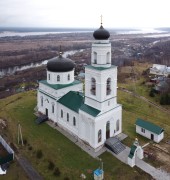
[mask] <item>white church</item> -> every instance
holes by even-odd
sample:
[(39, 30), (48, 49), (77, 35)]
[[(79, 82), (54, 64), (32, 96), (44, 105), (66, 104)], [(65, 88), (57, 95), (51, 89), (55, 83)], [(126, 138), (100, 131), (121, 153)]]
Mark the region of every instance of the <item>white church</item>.
[(106, 29), (104, 29), (101, 22), (100, 28), (93, 32), (94, 42), (92, 43), (91, 56), (91, 65), (85, 66), (85, 93), (83, 90), (83, 83), (74, 79), (74, 69), (75, 65), (73, 61), (67, 58), (62, 57), (62, 52), (58, 57), (48, 61), (47, 66), (47, 80), (43, 80), (39, 82), (38, 96), (37, 99), (38, 103), (37, 106), (39, 112), (47, 115), (49, 119), (56, 123), (61, 128), (88, 144), (97, 152), (102, 147), (107, 139), (115, 136), (122, 132), (122, 106), (117, 103), (117, 67), (111, 64), (111, 44), (109, 40), (110, 34)]

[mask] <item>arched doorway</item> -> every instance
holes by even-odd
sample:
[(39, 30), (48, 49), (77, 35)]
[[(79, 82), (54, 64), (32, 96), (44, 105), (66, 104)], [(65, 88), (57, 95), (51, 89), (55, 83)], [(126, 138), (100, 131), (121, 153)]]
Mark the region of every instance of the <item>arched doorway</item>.
[(110, 122), (109, 120), (106, 124), (106, 139), (110, 138)]

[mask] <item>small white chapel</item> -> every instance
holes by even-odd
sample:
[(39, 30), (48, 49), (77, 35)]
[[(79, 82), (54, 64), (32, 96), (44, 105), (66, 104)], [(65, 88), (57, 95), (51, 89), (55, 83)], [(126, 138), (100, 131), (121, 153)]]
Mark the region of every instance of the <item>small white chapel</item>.
[(48, 116), (48, 118), (58, 125), (58, 126), (92, 147), (97, 152), (104, 144), (107, 139), (115, 136), (122, 132), (122, 106), (117, 103), (117, 67), (111, 64), (111, 44), (109, 40), (110, 34), (105, 28), (104, 30), (102, 22), (100, 28), (93, 32), (94, 42), (92, 43), (91, 54), (91, 64), (86, 66), (85, 67), (85, 90), (83, 91), (83, 83), (74, 79), (74, 71), (75, 65), (73, 61), (62, 56), (62, 52), (60, 52), (59, 56), (48, 61), (47, 66), (47, 80), (40, 80), (39, 85), (37, 99), (37, 107), (39, 112)]

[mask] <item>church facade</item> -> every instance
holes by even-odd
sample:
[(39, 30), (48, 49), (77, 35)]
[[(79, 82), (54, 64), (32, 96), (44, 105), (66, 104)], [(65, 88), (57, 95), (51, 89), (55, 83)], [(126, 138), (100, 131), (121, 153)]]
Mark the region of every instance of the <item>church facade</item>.
[(111, 64), (111, 44), (109, 40), (110, 34), (101, 24), (100, 28), (93, 32), (94, 42), (92, 43), (91, 58), (91, 64), (86, 66), (85, 67), (85, 92), (83, 92), (83, 85), (81, 82), (74, 79), (74, 64), (72, 60), (62, 57), (62, 53), (57, 57), (47, 62), (47, 80), (43, 80), (39, 82), (39, 86), (37, 98), (37, 105), (38, 111), (46, 115), (55, 123), (69, 133), (88, 144), (96, 151), (100, 149), (108, 138), (115, 136), (122, 132), (122, 106), (117, 103), (117, 67)]

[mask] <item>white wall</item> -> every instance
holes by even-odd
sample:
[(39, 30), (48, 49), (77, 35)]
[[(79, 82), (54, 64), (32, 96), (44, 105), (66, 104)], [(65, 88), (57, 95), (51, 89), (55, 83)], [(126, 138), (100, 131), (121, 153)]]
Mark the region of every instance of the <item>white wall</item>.
[(48, 95), (54, 97), (52, 98), (58, 99), (62, 96), (69, 92), (70, 91), (77, 91), (82, 92), (83, 90), (83, 84), (81, 83), (70, 86), (63, 88), (57, 90), (50, 87), (42, 83), (39, 83), (39, 90)]
[[(38, 111), (44, 114), (46, 114), (46, 109), (48, 109), (48, 115), (49, 119), (50, 119), (55, 122), (56, 122), (57, 105), (57, 103), (55, 99), (51, 98), (48, 96), (38, 91), (38, 95), (37, 96), (38, 101), (37, 108), (38, 106)], [(54, 105), (54, 113), (52, 113), (52, 105)], [(43, 99), (43, 107), (41, 104), (41, 99)]]
[[(58, 105), (57, 101), (58, 99), (67, 93), (72, 90), (73, 91), (77, 91), (82, 92), (83, 87), (82, 83), (71, 86), (57, 90), (54, 89), (41, 83), (40, 82), (37, 98), (37, 105), (38, 111), (44, 114), (46, 113), (46, 107), (48, 110), (48, 115), (49, 119), (53, 120), (55, 123), (57, 120), (57, 103)], [(54, 102), (54, 113), (52, 113), (52, 105)], [(41, 106), (41, 98), (43, 98), (43, 106)]]
[[(50, 84), (68, 84), (73, 82), (74, 80), (74, 70), (66, 72), (55, 72), (47, 71), (47, 82)], [(57, 81), (57, 76), (60, 76), (60, 81)], [(68, 75), (70, 75), (70, 79), (68, 79)]]
[[(107, 105), (109, 100), (110, 102), (110, 109), (117, 106), (117, 67), (108, 69), (106, 70), (100, 71), (86, 67), (85, 70), (85, 96), (86, 96), (85, 100), (85, 104), (89, 105), (98, 109), (104, 112), (105, 110), (106, 112), (109, 108)], [(91, 92), (91, 79), (94, 78), (95, 78), (96, 82), (96, 95), (93, 95)], [(106, 89), (107, 79), (110, 78), (111, 78), (111, 86), (110, 84), (111, 90), (111, 92), (108, 96), (106, 93)]]
[(158, 143), (162, 140), (164, 136), (164, 132), (163, 132), (159, 135), (156, 134), (145, 129), (145, 133), (144, 134), (141, 130), (141, 127), (136, 125), (136, 132), (141, 135), (149, 139), (151, 139), (151, 134), (155, 135), (154, 136), (154, 140), (152, 140)]
[[(94, 41), (96, 42), (92, 44), (91, 60), (91, 64), (95, 66), (100, 65), (98, 66), (103, 67), (108, 66), (109, 63), (111, 66), (111, 43), (109, 43), (109, 40), (102, 41), (102, 40), (100, 41)], [(98, 61), (97, 62), (97, 64), (93, 63), (95, 62), (94, 60)], [(108, 52), (109, 56), (108, 58), (107, 54)]]
[[(110, 124), (110, 137), (112, 137), (122, 132), (122, 108), (123, 107), (119, 106), (118, 107), (112, 110), (97, 117), (94, 117), (81, 110), (79, 111), (80, 117), (79, 115), (80, 119), (79, 134), (80, 138), (86, 141), (95, 149), (104, 144), (106, 140), (106, 125), (109, 120)], [(98, 143), (98, 132), (101, 128), (102, 132), (102, 138), (101, 142)], [(119, 131), (116, 131), (116, 122), (119, 118)]]
[[(57, 122), (59, 125), (60, 126), (67, 131), (71, 132), (72, 133), (77, 136), (78, 135), (79, 121), (79, 114), (71, 110), (59, 103), (58, 102), (57, 117)], [(73, 125), (73, 120), (74, 116), (76, 119), (76, 126)], [(69, 123), (67, 120), (67, 112), (69, 115)], [(63, 110), (63, 119), (61, 116), (61, 110)]]

